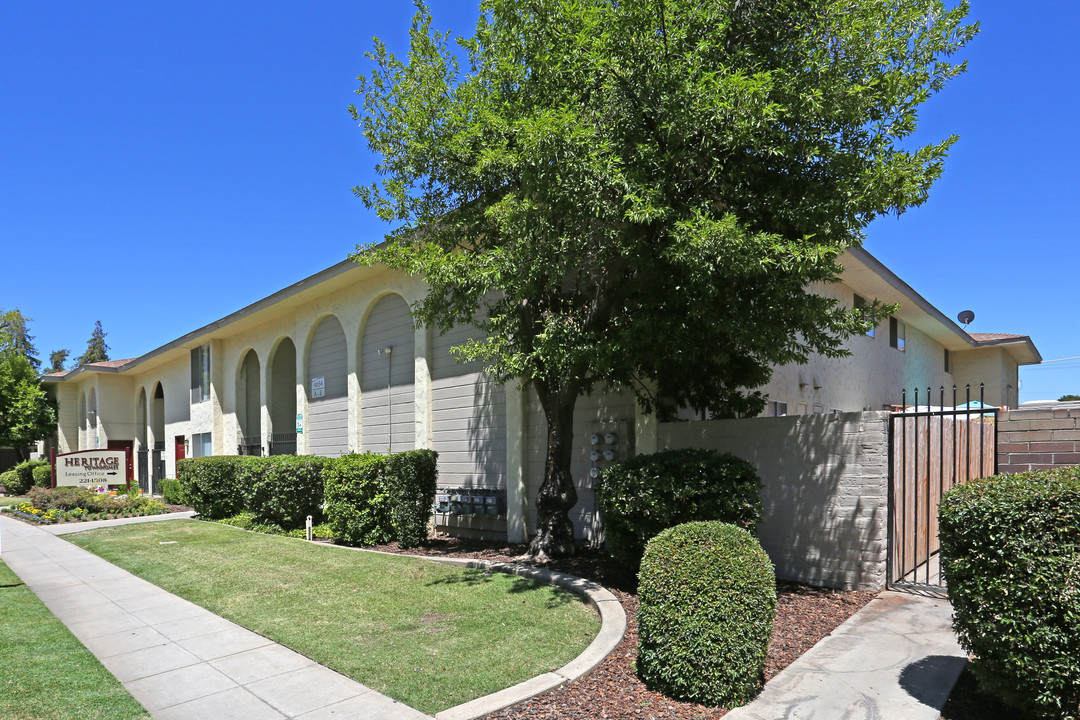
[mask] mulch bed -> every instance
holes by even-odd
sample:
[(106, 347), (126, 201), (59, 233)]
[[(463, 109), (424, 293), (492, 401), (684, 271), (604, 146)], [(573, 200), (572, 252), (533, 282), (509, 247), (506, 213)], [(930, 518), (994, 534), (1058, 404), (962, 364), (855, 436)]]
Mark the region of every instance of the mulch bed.
[[(546, 567), (600, 583), (612, 591), (622, 604), (627, 615), (627, 633), (612, 654), (586, 676), (543, 695), (487, 716), (487, 720), (584, 720), (714, 719), (726, 715), (726, 710), (673, 700), (646, 688), (633, 671), (638, 640), (636, 617), (638, 602), (635, 577), (596, 550), (582, 550), (577, 557), (550, 562)], [(765, 679), (769, 680), (875, 597), (875, 592), (834, 590), (781, 582), (778, 586), (778, 602), (772, 637), (765, 665)], [(527, 563), (525, 545), (495, 544), (450, 538), (430, 540), (424, 547), (402, 550), (393, 544), (371, 549), (407, 554), (478, 558), (491, 561)]]

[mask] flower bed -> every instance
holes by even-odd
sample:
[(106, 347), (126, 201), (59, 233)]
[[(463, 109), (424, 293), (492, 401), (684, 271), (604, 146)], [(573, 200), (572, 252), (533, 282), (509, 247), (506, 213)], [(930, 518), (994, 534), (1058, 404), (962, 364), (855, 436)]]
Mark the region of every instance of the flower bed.
[(54, 489), (33, 488), (27, 500), (5, 510), (11, 517), (37, 524), (52, 524), (62, 522), (75, 522), (162, 514), (170, 510), (165, 504), (138, 491), (123, 492), (109, 491), (102, 487), (93, 492), (82, 488), (65, 487)]

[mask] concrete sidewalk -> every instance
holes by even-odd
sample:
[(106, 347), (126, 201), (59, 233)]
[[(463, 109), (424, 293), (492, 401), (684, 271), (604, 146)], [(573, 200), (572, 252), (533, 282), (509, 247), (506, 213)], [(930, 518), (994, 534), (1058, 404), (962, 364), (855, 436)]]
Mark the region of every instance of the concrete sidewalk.
[(941, 710), (966, 663), (966, 654), (959, 646), (951, 629), (951, 608), (947, 600), (885, 591), (770, 681), (755, 701), (724, 716), (732, 720), (940, 720)]
[(38, 527), (0, 516), (1, 558), (94, 655), (113, 673), (154, 718), (161, 720), (268, 720), (281, 718), (418, 720), (430, 717), (380, 694), (309, 659), (134, 576), (104, 560), (53, 535), (55, 531), (91, 529), (96, 523)]

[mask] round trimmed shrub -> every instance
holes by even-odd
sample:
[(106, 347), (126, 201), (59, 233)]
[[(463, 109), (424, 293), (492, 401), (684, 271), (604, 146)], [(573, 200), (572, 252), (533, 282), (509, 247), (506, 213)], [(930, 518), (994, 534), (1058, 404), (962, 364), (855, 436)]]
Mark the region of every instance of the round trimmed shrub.
[(17, 475), (14, 470), (7, 470), (9, 471), (0, 472), (0, 487), (3, 487), (5, 492), (10, 495), (21, 494), (15, 492), (17, 481)]
[(685, 522), (713, 520), (729, 523), (753, 532), (761, 517), (761, 481), (751, 464), (731, 454), (698, 449), (681, 449), (642, 455), (612, 465), (604, 471), (598, 491), (599, 502), (604, 518), (604, 534), (608, 554), (633, 569), (638, 567), (647, 542), (662, 530)]
[(1000, 476), (968, 482), (946, 493), (939, 508), (942, 568), (954, 614), (953, 625), (963, 648), (977, 657), (971, 668), (983, 689), (1015, 707), (1047, 718), (1080, 718), (1080, 468), (1070, 467)]
[(757, 540), (745, 529), (721, 522), (692, 522), (666, 529), (648, 543), (642, 559), (639, 576), (639, 645), (637, 665), (638, 675), (651, 688), (677, 699), (713, 706), (735, 707), (755, 697), (763, 681), (764, 664), (776, 607), (775, 573), (771, 562)]

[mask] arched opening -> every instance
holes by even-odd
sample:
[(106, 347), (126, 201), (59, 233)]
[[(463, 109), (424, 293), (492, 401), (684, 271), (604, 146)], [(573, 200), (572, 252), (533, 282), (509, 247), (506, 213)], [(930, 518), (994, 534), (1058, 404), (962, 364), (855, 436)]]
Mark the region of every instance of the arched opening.
[(378, 301), (372, 309), (364, 328), (361, 345), (361, 381), (362, 445), (364, 450), (376, 452), (397, 452), (415, 449), (414, 348), (415, 344), (413, 320), (407, 304), (400, 295), (387, 295)]
[(79, 415), (78, 450), (83, 450), (88, 449), (87, 400), (85, 393), (81, 393), (79, 399)]
[(158, 382), (155, 387), (151, 404), (150, 438), (153, 444), (153, 449), (161, 451), (165, 450), (165, 397), (162, 384)]
[(296, 414), (296, 352), (294, 342), (289, 338), (284, 338), (273, 352), (273, 356), (268, 366), (269, 395), (268, 400), (271, 427), (269, 450), (269, 455), (296, 454), (295, 418)]
[(257, 353), (253, 350), (248, 350), (240, 366), (237, 382), (237, 418), (239, 430), (238, 455), (261, 455), (262, 449), (261, 427), (260, 364)]
[(155, 492), (158, 484), (165, 476), (165, 460), (164, 453), (166, 444), (165, 435), (165, 397), (162, 384), (158, 381), (155, 385), (150, 403), (150, 442), (152, 442), (151, 457), (151, 478), (150, 491)]
[(348, 452), (348, 409), (347, 346), (345, 334), (340, 322), (335, 316), (329, 316), (320, 321), (311, 337), (307, 352), (307, 375), (306, 390), (308, 394), (308, 449), (313, 454), (328, 457), (338, 457)]
[(96, 391), (95, 388), (90, 388), (87, 406), (87, 423), (89, 436), (87, 445), (91, 449), (98, 449), (100, 445), (100, 439), (98, 431)]
[(143, 386), (139, 391), (137, 398), (135, 412), (135, 436), (137, 471), (137, 480), (141, 491), (150, 492), (149, 479), (149, 447), (147, 443), (148, 423), (147, 394)]

